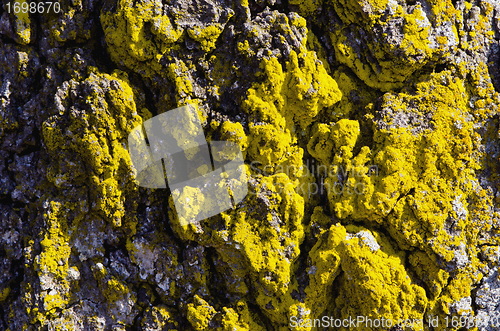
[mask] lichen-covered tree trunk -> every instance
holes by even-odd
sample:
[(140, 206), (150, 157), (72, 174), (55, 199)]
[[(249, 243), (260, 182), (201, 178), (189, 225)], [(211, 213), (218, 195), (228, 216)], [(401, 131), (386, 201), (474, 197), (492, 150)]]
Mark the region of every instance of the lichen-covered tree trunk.
[[(26, 0), (4, 0), (0, 8), (0, 331), (69, 330), (180, 330), (404, 330), (500, 329), (500, 122), (500, 3), (495, 0), (236, 0), (58, 0), (50, 3)], [(249, 193), (236, 206), (211, 217), (186, 224), (179, 220), (170, 188), (147, 188), (139, 186), (128, 140), (132, 131), (157, 115), (190, 104), (199, 116), (207, 141), (228, 141), (240, 146)], [(190, 215), (202, 212), (197, 204), (204, 197), (183, 192)], [(228, 180), (229, 192), (237, 184)]]

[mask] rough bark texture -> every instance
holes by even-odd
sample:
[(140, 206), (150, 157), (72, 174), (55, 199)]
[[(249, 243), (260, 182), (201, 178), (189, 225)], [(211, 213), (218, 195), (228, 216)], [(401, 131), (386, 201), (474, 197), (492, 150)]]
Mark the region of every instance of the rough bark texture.
[[(461, 329), (497, 330), (500, 325), (500, 166), (499, 94), (500, 84), (500, 4), (494, 0), (459, 1), (417, 0), (60, 0), (60, 13), (14, 13), (14, 0), (0, 6), (0, 331), (37, 330), (319, 330), (336, 320), (365, 318), (365, 322), (334, 325), (341, 330), (456, 330)], [(247, 167), (249, 194), (236, 208), (189, 226), (181, 226), (169, 199), (169, 190), (139, 188), (126, 144), (129, 132), (149, 118), (186, 104), (193, 104), (199, 112), (207, 140), (228, 140), (240, 144)]]

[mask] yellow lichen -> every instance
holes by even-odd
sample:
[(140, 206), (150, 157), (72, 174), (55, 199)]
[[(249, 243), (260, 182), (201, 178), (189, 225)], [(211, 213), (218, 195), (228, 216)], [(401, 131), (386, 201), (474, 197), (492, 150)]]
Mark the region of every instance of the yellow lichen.
[(373, 330), (373, 325), (367, 324), (368, 319), (384, 319), (392, 321), (392, 325), (402, 324), (401, 320), (421, 321), (413, 324), (413, 330), (424, 330), (423, 316), (427, 306), (427, 299), (424, 289), (417, 285), (412, 283), (405, 269), (401, 257), (395, 255), (389, 243), (383, 242), (382, 238), (374, 242), (374, 238), (367, 230), (362, 230), (354, 236), (347, 236), (339, 246), (338, 250), (341, 261), (341, 267), (344, 272), (341, 281), (341, 288), (339, 296), (336, 300), (336, 305), (341, 311), (342, 317), (353, 316), (365, 316), (366, 323), (356, 326), (361, 330)]
[(216, 313), (215, 309), (211, 306), (204, 300), (198, 296), (196, 294), (194, 298), (195, 303), (188, 304), (187, 314), (187, 318), (195, 330), (201, 331), (207, 329), (212, 318)]
[[(341, 319), (360, 316), (371, 320), (413, 321), (413, 330), (424, 330), (427, 319), (436, 316), (441, 320), (435, 330), (450, 330), (443, 318), (474, 316), (478, 309), (471, 303), (485, 271), (498, 265), (493, 248), (498, 246), (497, 219), (491, 208), (500, 201), (494, 194), (499, 160), (494, 143), (498, 138), (498, 95), (492, 83), (494, 63), (482, 63), (476, 53), (494, 40), (494, 7), (486, 2), (473, 3), (431, 0), (415, 4), (384, 0), (290, 0), (288, 4), (308, 19), (295, 14), (254, 14), (259, 5), (243, 0), (233, 6), (246, 15), (244, 32), (238, 31), (239, 16), (223, 38), (233, 44), (216, 49), (226, 24), (210, 22), (187, 24), (158, 2), (119, 0), (115, 6), (103, 6), (100, 18), (108, 50), (114, 63), (133, 71), (154, 88), (155, 114), (189, 103), (196, 109), (185, 118), (185, 126), (166, 128), (182, 150), (197, 132), (193, 123), (198, 115), (206, 132), (210, 148), (217, 139), (238, 144), (246, 162), (244, 171), (233, 181), (248, 184), (248, 195), (234, 207), (210, 217), (199, 217), (208, 209), (222, 205), (216, 197), (236, 193), (221, 181), (207, 192), (193, 187), (172, 188), (167, 205), (162, 205), (163, 192), (139, 190), (126, 145), (128, 132), (154, 116), (146, 107), (143, 95), (120, 70), (108, 75), (90, 66), (86, 73), (71, 69), (53, 98), (56, 107), (42, 117), (41, 135), (43, 154), (48, 161), (44, 185), (68, 200), (40, 198), (42, 229), (35, 241), (26, 240), (25, 257), (29, 261), (28, 249), (35, 251), (34, 268), (42, 289), (40, 297), (32, 294), (38, 284), (22, 283), (22, 301), (33, 325), (57, 329), (64, 322), (53, 323), (77, 297), (78, 275), (70, 245), (92, 222), (109, 236), (106, 241), (126, 242), (127, 258), (139, 267), (139, 280), (120, 275), (101, 247), (94, 247), (99, 253), (87, 261), (106, 304), (99, 302), (118, 328), (127, 324), (118, 307), (142, 316), (137, 321), (143, 329), (246, 330), (289, 330), (291, 320), (309, 320), (296, 330), (316, 330), (313, 321), (326, 315)], [(33, 54), (25, 47), (17, 52), (14, 67), (5, 69), (21, 80), (29, 78), (29, 60)], [(30, 15), (16, 15), (15, 31), (22, 44), (30, 43)], [(206, 163), (189, 169), (190, 179), (211, 174), (212, 166)], [(60, 26), (50, 32), (52, 38), (61, 43), (76, 36)], [(215, 162), (227, 161), (237, 154), (229, 147), (211, 154)], [(167, 250), (171, 230), (187, 248)], [(23, 124), (1, 117), (2, 129), (15, 130)], [(202, 262), (191, 263), (190, 248), (202, 248)], [(12, 287), (0, 290), (0, 303), (10, 304)], [(145, 286), (151, 303), (136, 298), (135, 289)], [(165, 249), (168, 265), (150, 261)], [(228, 99), (238, 105), (233, 113), (225, 113)], [(143, 228), (138, 223), (143, 207), (148, 221)], [(319, 40), (307, 26), (326, 32)], [(276, 45), (288, 45), (276, 52), (261, 52)], [(186, 151), (186, 158), (194, 162), (197, 152)], [(65, 18), (77, 15), (76, 9), (67, 9)], [(374, 330), (367, 322), (354, 329)], [(264, 40), (270, 25), (271, 45)], [(165, 281), (155, 292), (152, 288), (159, 280)], [(60, 74), (48, 74), (44, 78), (53, 79)], [(157, 267), (165, 273), (152, 274)], [(137, 285), (146, 278), (149, 285)], [(166, 210), (164, 219), (157, 215)]]
[[(257, 85), (248, 91), (247, 99), (244, 104), (246, 111), (252, 115), (252, 121), (249, 126), (250, 131), (248, 155), (254, 160), (273, 169), (275, 165), (287, 161), (292, 154), (294, 138), (295, 125), (304, 128), (309, 124), (322, 108), (328, 107), (339, 101), (341, 97), (341, 93), (338, 89), (336, 82), (327, 74), (324, 68), (317, 60), (314, 52), (306, 52), (298, 54), (292, 51), (285, 72), (276, 58), (266, 60), (261, 64), (267, 79), (263, 84)], [(299, 58), (303, 64), (299, 66)]]
[(9, 287), (5, 287), (0, 293), (0, 302), (1, 302), (5, 301), (10, 293), (11, 289)]
[[(404, 8), (396, 2), (386, 1), (348, 1), (344, 3), (335, 3), (335, 7), (345, 26), (329, 34), (338, 60), (353, 70), (360, 79), (370, 87), (386, 91), (403, 87), (403, 82), (438, 54), (445, 56), (458, 40), (456, 32), (453, 39), (438, 35), (434, 37), (432, 24), (420, 4)], [(357, 44), (365, 33), (371, 33), (374, 26), (387, 26), (391, 20), (402, 20), (402, 34), (401, 39), (393, 40), (386, 34), (377, 35), (378, 42), (369, 42), (362, 48)], [(456, 13), (451, 1), (440, 1), (432, 3), (432, 9), (436, 20), (442, 24), (454, 22)], [(357, 30), (351, 30), (350, 24), (355, 22), (361, 25), (364, 32)], [(390, 20), (383, 15), (389, 15)], [(354, 15), (359, 12), (359, 16)]]
[(167, 16), (159, 14), (161, 11), (157, 2), (141, 2), (134, 5), (131, 0), (120, 0), (117, 4), (116, 12), (103, 12), (101, 16), (101, 23), (103, 27), (111, 58), (118, 63), (121, 63), (130, 69), (143, 72), (150, 76), (154, 74), (161, 74), (162, 67), (159, 62), (163, 55), (180, 37), (182, 33), (182, 29), (174, 27)]
[[(29, 16), (29, 7), (31, 2), (24, 0), (19, 0), (21, 1), (11, 2), (11, 6), (19, 6), (17, 14), (15, 8), (11, 8), (11, 12), (15, 15), (16, 19), (15, 20), (15, 32), (19, 43), (25, 45), (29, 44), (31, 40), (31, 20)], [(24, 3), (28, 6), (28, 10), (24, 10), (23, 7)]]
[(205, 52), (209, 52), (215, 48), (215, 43), (219, 36), (222, 32), (222, 27), (219, 25), (211, 25), (204, 28), (198, 27), (191, 28), (187, 30), (188, 35), (193, 39), (199, 42), (202, 48)]

